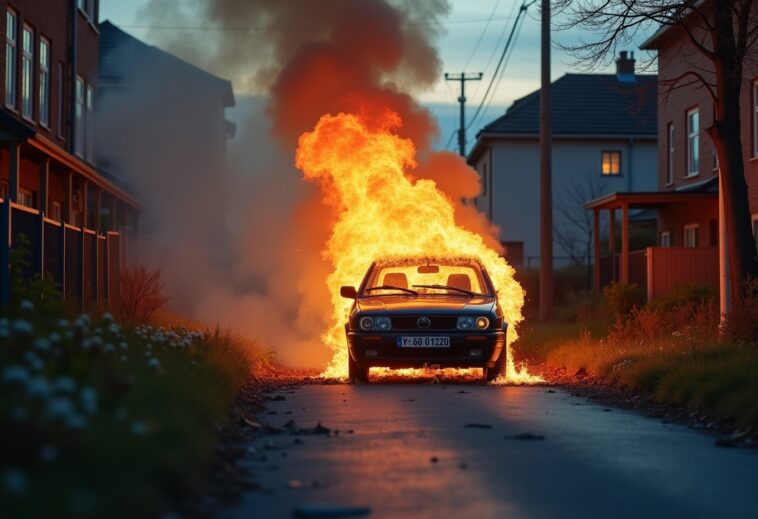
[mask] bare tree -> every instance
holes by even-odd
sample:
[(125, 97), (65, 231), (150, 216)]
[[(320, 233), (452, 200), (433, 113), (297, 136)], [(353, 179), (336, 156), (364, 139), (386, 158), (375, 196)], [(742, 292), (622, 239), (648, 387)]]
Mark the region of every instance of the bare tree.
[(555, 236), (556, 241), (572, 263), (579, 265), (590, 265), (593, 255), (593, 232), (594, 225), (592, 212), (588, 211), (583, 207), (584, 203), (602, 196), (605, 192), (598, 176), (588, 173), (583, 177), (573, 179), (562, 191), (557, 200), (556, 209), (561, 218), (562, 222), (556, 229)]
[(568, 14), (569, 21), (564, 27), (578, 27), (592, 32), (596, 37), (578, 44), (565, 46), (581, 63), (590, 68), (601, 65), (615, 56), (617, 46), (629, 45), (638, 36), (669, 28), (687, 39), (692, 56), (699, 59), (678, 76), (666, 79), (662, 85), (665, 92), (683, 86), (694, 85), (707, 91), (713, 102), (714, 122), (707, 130), (715, 145), (719, 161), (723, 193), (733, 310), (744, 304), (747, 281), (758, 276), (758, 262), (755, 257), (755, 245), (751, 227), (741, 132), (740, 93), (743, 82), (743, 68), (748, 59), (754, 60), (756, 41), (758, 37), (758, 8), (754, 0), (689, 0), (681, 1), (649, 0), (554, 0), (554, 6)]

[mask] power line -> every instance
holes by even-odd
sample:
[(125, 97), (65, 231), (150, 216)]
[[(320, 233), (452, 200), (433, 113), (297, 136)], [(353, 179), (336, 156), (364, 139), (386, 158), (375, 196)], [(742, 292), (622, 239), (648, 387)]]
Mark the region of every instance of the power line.
[(488, 19), (469, 57), (462, 70), (465, 72), (479, 47), (488, 29), (496, 11), (498, 6), (499, 6), (500, 0), (496, 0), (491, 11)]
[[(204, 26), (200, 25), (196, 26), (184, 25), (153, 25), (131, 24), (114, 24), (123, 29), (175, 30), (202, 31), (291, 31), (309, 29), (309, 26), (272, 27), (264, 25), (240, 26)], [(403, 25), (410, 26), (427, 26), (473, 24), (484, 23), (488, 24), (494, 21), (509, 21), (513, 17), (502, 17), (496, 18), (492, 17), (487, 19), (454, 20), (440, 21), (416, 22), (407, 22)]]
[(472, 125), (479, 115), (490, 93), (503, 64), (520, 22), (528, 7), (532, 5), (537, 0), (533, 0), (527, 4), (526, 0), (524, 0), (520, 8), (513, 25), (496, 67), (481, 102), (477, 108), (467, 128), (468, 128)]

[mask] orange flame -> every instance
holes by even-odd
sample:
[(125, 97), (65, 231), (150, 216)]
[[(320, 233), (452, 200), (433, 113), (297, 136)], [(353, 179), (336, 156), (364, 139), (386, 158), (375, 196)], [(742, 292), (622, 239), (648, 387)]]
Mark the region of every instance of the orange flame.
[(323, 115), (312, 132), (300, 136), (295, 163), (306, 179), (319, 181), (325, 202), (337, 209), (338, 217), (326, 246), (325, 255), (335, 268), (327, 280), (333, 308), (332, 323), (321, 339), (335, 352), (322, 377), (347, 378), (347, 349), (344, 326), (352, 302), (339, 296), (342, 285), (358, 285), (373, 260), (390, 256), (472, 256), (480, 258), (498, 291), (498, 298), (508, 323), (507, 340), (509, 351), (505, 382), (530, 383), (542, 380), (529, 374), (525, 368), (516, 369), (509, 347), (517, 339), (516, 325), (522, 320), (523, 290), (514, 278), (514, 270), (497, 252), (487, 247), (482, 236), (456, 225), (453, 202), (430, 179), (414, 179), (407, 173), (415, 167), (415, 145), (392, 132), (402, 125), (399, 115), (389, 111), (370, 123), (353, 114)]

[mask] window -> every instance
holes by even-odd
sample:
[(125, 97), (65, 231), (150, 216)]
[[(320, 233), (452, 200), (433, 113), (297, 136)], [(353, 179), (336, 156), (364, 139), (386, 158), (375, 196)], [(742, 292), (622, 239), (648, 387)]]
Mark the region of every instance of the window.
[(684, 226), (684, 247), (698, 247), (698, 236), (699, 224), (689, 224)]
[(92, 162), (94, 159), (94, 145), (93, 147), (94, 139), (94, 89), (91, 85), (87, 85), (86, 92), (86, 103), (85, 126), (85, 155), (86, 159)]
[(603, 176), (615, 176), (620, 175), (621, 151), (603, 151), (601, 154), (601, 172)]
[(6, 51), (5, 90), (5, 104), (10, 108), (16, 108), (17, 88), (17, 16), (14, 11), (8, 9), (6, 17)]
[(687, 163), (688, 165), (686, 177), (696, 176), (699, 172), (699, 109), (693, 109), (687, 112), (687, 134), (688, 138), (687, 143)]
[(57, 221), (61, 221), (62, 209), (61, 203), (56, 201), (52, 201), (51, 207), (50, 218)]
[(81, 157), (84, 157), (85, 142), (84, 112), (85, 104), (85, 83), (83, 79), (77, 75), (75, 87), (75, 100), (76, 104), (75, 113), (75, 126), (74, 145), (75, 153)]
[(96, 23), (97, 5), (97, 0), (77, 0), (77, 6), (80, 11), (94, 22)]
[(34, 107), (33, 96), (33, 72), (34, 64), (33, 57), (34, 34), (33, 29), (28, 26), (24, 25), (22, 33), (22, 116), (32, 120)]
[(660, 247), (671, 247), (671, 232), (669, 231), (662, 231), (660, 234)]
[(667, 129), (667, 154), (666, 177), (666, 185), (670, 185), (673, 184), (674, 160), (674, 124), (669, 122)]
[(22, 205), (32, 208), (34, 207), (33, 197), (33, 193), (26, 189), (21, 188), (18, 192), (18, 198), (17, 202)]
[(50, 121), (50, 42), (44, 38), (40, 38), (39, 63), (39, 121), (44, 127), (49, 127)]
[(65, 108), (64, 101), (64, 64), (59, 62), (58, 64), (57, 83), (57, 132), (59, 137), (63, 139), (64, 131), (64, 112)]
[(753, 157), (758, 158), (758, 79), (753, 81), (752, 88), (752, 119), (753, 141)]

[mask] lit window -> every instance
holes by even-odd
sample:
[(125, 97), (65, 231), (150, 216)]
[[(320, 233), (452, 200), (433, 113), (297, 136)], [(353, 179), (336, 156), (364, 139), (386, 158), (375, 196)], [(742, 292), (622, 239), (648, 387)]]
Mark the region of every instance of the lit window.
[(76, 105), (75, 110), (75, 153), (82, 157), (84, 156), (85, 142), (85, 129), (84, 120), (85, 98), (85, 83), (83, 78), (77, 76), (75, 90), (75, 101)]
[(699, 109), (694, 109), (687, 112), (687, 124), (688, 146), (688, 163), (687, 176), (696, 176), (699, 172)]
[(6, 17), (6, 51), (5, 90), (5, 105), (11, 108), (16, 108), (17, 76), (17, 16), (14, 11), (8, 10)]
[(40, 41), (39, 62), (40, 71), (39, 74), (39, 122), (48, 128), (50, 121), (50, 42), (42, 37)]
[(18, 198), (17, 202), (22, 205), (32, 208), (34, 207), (33, 194), (31, 191), (21, 188), (18, 192)]
[(85, 128), (85, 135), (86, 143), (85, 156), (90, 161), (94, 161), (94, 151), (93, 147), (94, 139), (94, 89), (91, 85), (87, 85), (86, 94), (86, 105)]
[(621, 163), (621, 151), (603, 151), (601, 154), (601, 172), (603, 176), (613, 176), (620, 175), (621, 171), (620, 165)]
[(660, 234), (660, 247), (671, 247), (671, 232), (669, 231), (662, 231)]
[(674, 124), (669, 122), (667, 130), (667, 158), (666, 181), (666, 185), (669, 185), (673, 184), (674, 160)]
[(33, 97), (33, 70), (34, 66), (33, 55), (34, 33), (30, 27), (24, 25), (22, 33), (22, 115), (29, 119), (33, 119), (33, 110), (34, 106)]
[(699, 224), (689, 224), (684, 226), (684, 247), (698, 247), (698, 236)]

